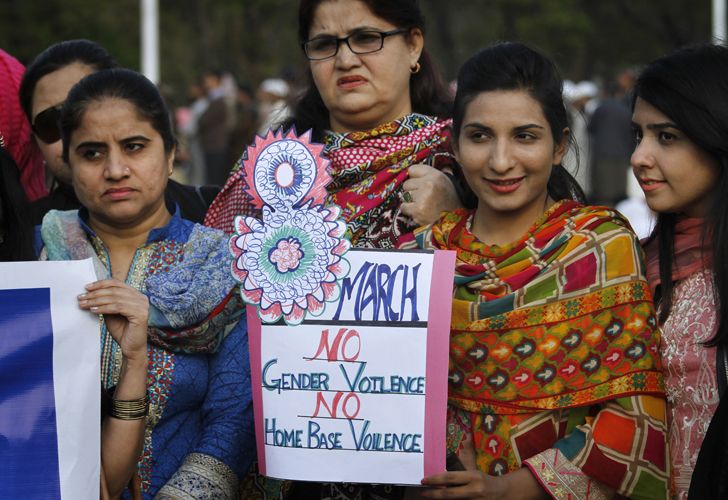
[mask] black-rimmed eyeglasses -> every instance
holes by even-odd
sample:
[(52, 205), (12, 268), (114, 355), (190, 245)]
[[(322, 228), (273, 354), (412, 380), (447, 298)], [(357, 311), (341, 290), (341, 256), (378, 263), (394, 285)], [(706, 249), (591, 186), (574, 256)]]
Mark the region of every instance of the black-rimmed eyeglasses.
[(385, 37), (408, 32), (410, 29), (402, 28), (384, 32), (369, 30), (359, 31), (352, 33), (348, 36), (339, 38), (331, 36), (320, 36), (301, 43), (306, 56), (310, 60), (321, 60), (333, 57), (338, 53), (339, 47), (342, 42), (346, 43), (349, 48), (353, 53), (361, 55), (380, 51), (383, 47)]

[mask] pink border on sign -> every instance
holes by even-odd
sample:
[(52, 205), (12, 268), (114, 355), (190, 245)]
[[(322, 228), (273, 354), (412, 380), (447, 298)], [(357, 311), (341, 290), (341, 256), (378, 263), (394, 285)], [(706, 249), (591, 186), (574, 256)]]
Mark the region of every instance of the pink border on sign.
[(424, 477), (446, 471), (446, 418), (448, 387), (447, 378), (448, 374), (449, 344), (456, 251), (435, 250), (434, 254), (428, 316), (426, 383), (424, 455)]
[(247, 318), (249, 351), (254, 414), (254, 421), (258, 462), (258, 468), (261, 475), (266, 475), (265, 446), (265, 434), (263, 412), (263, 403), (261, 354), (262, 340), (261, 332), (262, 326), (260, 316), (259, 318), (256, 306), (248, 305), (246, 309)]

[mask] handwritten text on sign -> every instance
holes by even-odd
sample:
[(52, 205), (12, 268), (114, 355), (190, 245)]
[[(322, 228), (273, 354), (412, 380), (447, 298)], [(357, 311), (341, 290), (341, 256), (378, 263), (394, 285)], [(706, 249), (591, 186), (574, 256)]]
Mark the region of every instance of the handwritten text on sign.
[[(425, 474), (426, 457), (438, 457), (430, 463), (444, 461), (444, 442), (447, 346), (451, 282), (443, 295), (442, 310), (432, 311), (431, 285), (435, 260), (432, 253), (350, 251), (347, 255), (352, 267), (348, 277), (342, 281), (340, 301), (329, 304), (321, 318), (310, 319), (294, 328), (283, 325), (262, 325), (258, 364), (255, 359), (255, 329), (251, 324), (251, 350), (254, 370), (259, 366), (259, 389), (262, 411), (256, 408), (256, 423), (266, 476), (305, 480), (417, 484)], [(441, 368), (441, 382), (436, 395), (429, 377), (428, 362)], [(429, 318), (445, 315), (444, 331), (434, 332)], [(426, 407), (430, 397), (439, 398), (440, 411), (429, 412)], [(434, 440), (428, 429), (441, 427), (443, 438)], [(428, 418), (438, 418), (441, 422), (425, 425)], [(431, 348), (439, 335), (440, 349)], [(451, 268), (443, 272), (451, 281)]]

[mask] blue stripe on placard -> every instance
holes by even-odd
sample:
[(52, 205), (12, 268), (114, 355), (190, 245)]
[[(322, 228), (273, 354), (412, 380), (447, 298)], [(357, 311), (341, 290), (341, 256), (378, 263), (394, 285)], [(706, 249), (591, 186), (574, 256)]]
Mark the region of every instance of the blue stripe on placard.
[(53, 376), (53, 334), (50, 304), (50, 289), (46, 288), (0, 290), (0, 499), (11, 498), (31, 498), (60, 499), (60, 487)]

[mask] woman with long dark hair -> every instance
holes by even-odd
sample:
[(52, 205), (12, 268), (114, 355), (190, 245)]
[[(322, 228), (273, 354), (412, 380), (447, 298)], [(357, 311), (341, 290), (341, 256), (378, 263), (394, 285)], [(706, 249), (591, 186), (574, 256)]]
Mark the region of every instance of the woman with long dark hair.
[(614, 494), (634, 498), (667, 498), (669, 466), (666, 462), (665, 409), (658, 352), (659, 338), (638, 241), (625, 219), (606, 207), (586, 206), (581, 188), (561, 164), (570, 142), (567, 114), (562, 98), (562, 80), (550, 59), (519, 43), (505, 43), (483, 49), (461, 67), (453, 117), (454, 151), (478, 204), (474, 210), (458, 209), (415, 233), (419, 247), (457, 251), (451, 330), (447, 450), (458, 457), (464, 470), (452, 470), (423, 479), (425, 498), (611, 498)]
[(649, 282), (654, 294), (663, 335), (661, 350), (665, 367), (670, 449), (676, 498), (709, 498), (725, 498), (727, 494), (728, 410), (724, 398), (728, 374), (728, 261), (725, 257), (728, 238), (728, 107), (725, 103), (728, 92), (728, 47), (704, 45), (681, 50), (650, 63), (640, 76), (636, 84), (632, 118), (637, 144), (631, 159), (633, 170), (651, 209), (658, 214), (656, 227), (646, 243)]

